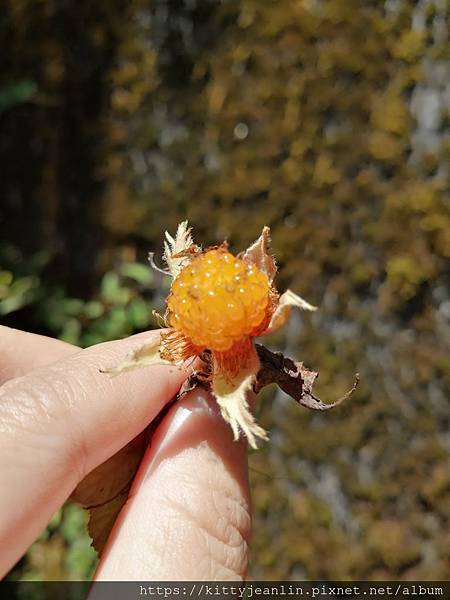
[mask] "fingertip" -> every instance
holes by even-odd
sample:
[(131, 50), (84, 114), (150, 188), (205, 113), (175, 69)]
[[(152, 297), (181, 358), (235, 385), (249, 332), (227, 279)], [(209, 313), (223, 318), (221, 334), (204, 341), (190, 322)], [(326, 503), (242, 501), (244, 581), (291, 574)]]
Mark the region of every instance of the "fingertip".
[(245, 488), (248, 484), (247, 471), (247, 441), (243, 438), (235, 440), (231, 428), (223, 419), (220, 413), (220, 409), (211, 393), (200, 387), (186, 394), (172, 409), (154, 435), (151, 442), (151, 447), (142, 466), (142, 471), (149, 477), (163, 461), (170, 460), (182, 453), (207, 445), (215, 455), (219, 457), (236, 482)]

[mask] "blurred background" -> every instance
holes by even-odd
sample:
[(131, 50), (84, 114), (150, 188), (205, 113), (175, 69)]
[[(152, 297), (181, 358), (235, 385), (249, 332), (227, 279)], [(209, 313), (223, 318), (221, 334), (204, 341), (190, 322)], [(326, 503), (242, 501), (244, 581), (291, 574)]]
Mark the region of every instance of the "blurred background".
[[(173, 231), (180, 220), (190, 219), (198, 242), (207, 246), (227, 239), (236, 253), (257, 237), (265, 223), (272, 227), (274, 252), (279, 262), (278, 289), (289, 287), (320, 308), (315, 314), (296, 314), (284, 332), (267, 342), (320, 371), (317, 393), (330, 402), (350, 387), (355, 371), (361, 372), (361, 387), (345, 405), (326, 414), (313, 414), (272, 388), (263, 396), (259, 419), (271, 433), (271, 442), (250, 456), (255, 516), (251, 573), (256, 579), (450, 579), (450, 495), (448, 361), (450, 302), (446, 261), (450, 253), (449, 179), (450, 127), (449, 2), (445, 0), (123, 0), (3, 0), (0, 18), (0, 311), (2, 324), (54, 336), (84, 347), (152, 327), (151, 308), (163, 310), (168, 284), (146, 266), (148, 250), (160, 255), (164, 230)], [(85, 531), (86, 516), (77, 506), (66, 505), (8, 577), (15, 579), (81, 579), (89, 577), (97, 559)]]

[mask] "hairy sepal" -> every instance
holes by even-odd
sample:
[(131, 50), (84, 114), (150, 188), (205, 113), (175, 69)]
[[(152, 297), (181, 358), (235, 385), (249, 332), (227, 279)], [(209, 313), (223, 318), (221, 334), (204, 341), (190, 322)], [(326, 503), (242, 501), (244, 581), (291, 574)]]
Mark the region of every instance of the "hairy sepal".
[(292, 308), (296, 307), (302, 310), (314, 311), (318, 308), (312, 305), (289, 289), (288, 288), (281, 296), (277, 307), (274, 312), (267, 328), (262, 335), (264, 335), (275, 332), (285, 325), (290, 315)]
[(253, 388), (257, 374), (260, 368), (260, 363), (256, 351), (252, 345), (252, 351), (249, 355), (245, 367), (240, 370), (237, 375), (232, 375), (219, 371), (215, 371), (212, 382), (212, 390), (220, 409), (223, 418), (232, 427), (235, 442), (239, 439), (241, 430), (246, 436), (249, 444), (253, 449), (257, 448), (257, 438), (268, 440), (267, 432), (257, 424), (249, 408), (248, 397)]
[(244, 261), (252, 263), (261, 271), (266, 274), (270, 283), (272, 283), (277, 271), (276, 263), (270, 252), (270, 229), (268, 226), (264, 226), (260, 237), (244, 252), (240, 256)]
[(125, 372), (139, 368), (157, 364), (172, 364), (172, 363), (160, 357), (160, 351), (161, 339), (159, 335), (145, 342), (135, 350), (130, 353), (121, 363), (111, 367), (101, 369), (101, 372), (106, 373), (113, 377)]
[(164, 259), (173, 278), (176, 278), (183, 268), (192, 260), (192, 256), (188, 254), (190, 250), (195, 247), (191, 234), (191, 229), (188, 224), (188, 221), (184, 221), (178, 225), (176, 234), (174, 239), (166, 230), (165, 235), (166, 239), (164, 243)]

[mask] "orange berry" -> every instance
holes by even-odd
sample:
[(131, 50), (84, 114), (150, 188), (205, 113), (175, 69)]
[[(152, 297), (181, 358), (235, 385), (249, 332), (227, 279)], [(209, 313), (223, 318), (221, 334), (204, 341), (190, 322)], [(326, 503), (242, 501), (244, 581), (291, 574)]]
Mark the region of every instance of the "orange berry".
[(270, 298), (270, 284), (266, 275), (255, 266), (235, 257), (223, 248), (218, 248), (206, 252), (194, 258), (180, 273), (174, 281), (167, 302), (171, 326), (185, 335), (195, 346), (222, 352), (226, 351), (246, 337), (260, 334), (267, 324), (271, 307)]

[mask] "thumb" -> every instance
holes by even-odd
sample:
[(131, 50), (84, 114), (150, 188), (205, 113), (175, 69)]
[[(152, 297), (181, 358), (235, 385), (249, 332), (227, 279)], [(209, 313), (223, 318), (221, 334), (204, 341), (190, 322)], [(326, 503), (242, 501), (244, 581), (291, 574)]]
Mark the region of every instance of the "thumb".
[(96, 574), (96, 580), (240, 580), (246, 576), (251, 525), (247, 461), (247, 440), (233, 441), (230, 428), (224, 421), (214, 400), (209, 394), (198, 388), (188, 394), (173, 407), (155, 434), (142, 462), (128, 500), (112, 531)]

